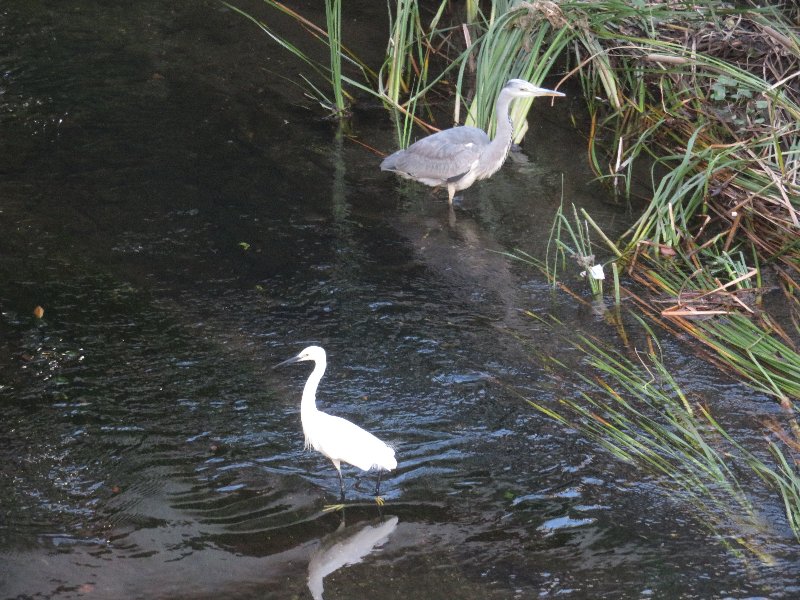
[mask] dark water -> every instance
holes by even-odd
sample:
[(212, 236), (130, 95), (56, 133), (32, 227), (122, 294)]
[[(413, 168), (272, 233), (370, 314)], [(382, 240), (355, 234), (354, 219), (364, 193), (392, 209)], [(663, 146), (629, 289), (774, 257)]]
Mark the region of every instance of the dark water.
[[(630, 217), (604, 197), (585, 166), (583, 141), (568, 117), (580, 104), (538, 107), (525, 162), (512, 162), (491, 180), (469, 190), (453, 224), (442, 197), (379, 172), (377, 156), (340, 135), (292, 82), (302, 70), (252, 25), (213, 2), (137, 2), (14, 2), (0, 6), (0, 408), (0, 596), (12, 598), (308, 598), (363, 598), (624, 598), (799, 597), (797, 556), (774, 497), (757, 498), (767, 516), (764, 535), (773, 565), (732, 553), (680, 499), (527, 407), (520, 394), (551, 404), (568, 391), (535, 360), (532, 348), (577, 365), (580, 358), (557, 336), (520, 312), (553, 313), (574, 328), (613, 339), (614, 331), (595, 313), (567, 296), (554, 296), (538, 273), (496, 252), (519, 248), (541, 257), (560, 197), (585, 207), (613, 233)], [(306, 367), (270, 368), (312, 342), (327, 348), (330, 366), (319, 395), (320, 407), (356, 421), (396, 446), (400, 467), (381, 484), (387, 505), (380, 512), (371, 497), (373, 477), (345, 468), (349, 503), (345, 516), (324, 509), (338, 498), (335, 470), (321, 455), (304, 452), (298, 405)], [(738, 416), (774, 411), (770, 401), (753, 395), (666, 345), (682, 385)], [(358, 50), (377, 53), (383, 43), (384, 7), (367, 5), (345, 25)], [(363, 102), (351, 125), (357, 138), (386, 152), (395, 146), (386, 113)], [(31, 316), (37, 304), (45, 308), (43, 320)]]

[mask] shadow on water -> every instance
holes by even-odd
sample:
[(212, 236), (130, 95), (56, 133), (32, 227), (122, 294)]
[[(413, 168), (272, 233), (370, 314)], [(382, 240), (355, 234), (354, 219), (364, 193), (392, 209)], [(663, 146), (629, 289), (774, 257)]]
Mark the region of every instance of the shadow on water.
[[(579, 160), (583, 143), (565, 124), (567, 107), (539, 106), (530, 139), (560, 142), (533, 144), (492, 179), (467, 190), (454, 221), (447, 212), (446, 198), (380, 173), (377, 159), (321, 121), (282, 75), (298, 69), (248, 23), (214, 2), (149, 2), (97, 5), (78, 1), (57, 9), (37, 2), (0, 9), (0, 118), (5, 137), (0, 152), (2, 207), (0, 243), (0, 456), (0, 597), (104, 598), (319, 597), (333, 598), (706, 597), (795, 594), (796, 556), (785, 532), (774, 532), (776, 566), (768, 567), (732, 556), (687, 507), (660, 493), (657, 485), (532, 411), (510, 389), (553, 403), (566, 393), (530, 356), (522, 340), (579, 368), (580, 357), (520, 310), (556, 314), (577, 330), (612, 335), (600, 318), (565, 298), (555, 299), (543, 279), (500, 253), (517, 248), (541, 256), (561, 196), (586, 207), (612, 233), (625, 226), (627, 213), (604, 199)], [(320, 408), (353, 420), (396, 447), (399, 467), (381, 483), (387, 503), (382, 519), (371, 499), (373, 476), (346, 466), (347, 520), (324, 510), (339, 495), (335, 471), (325, 457), (304, 452), (298, 406), (304, 376), (269, 369), (313, 341), (327, 348), (330, 365), (318, 397)], [(773, 407), (685, 358), (680, 347), (665, 347), (697, 396), (723, 397), (734, 417)], [(353, 126), (361, 138), (391, 149), (384, 113), (367, 108), (355, 114)], [(382, 23), (384, 7), (366, 4), (363, 17)], [(781, 510), (773, 498), (763, 498), (764, 512)], [(30, 315), (36, 304), (45, 307), (42, 320)]]

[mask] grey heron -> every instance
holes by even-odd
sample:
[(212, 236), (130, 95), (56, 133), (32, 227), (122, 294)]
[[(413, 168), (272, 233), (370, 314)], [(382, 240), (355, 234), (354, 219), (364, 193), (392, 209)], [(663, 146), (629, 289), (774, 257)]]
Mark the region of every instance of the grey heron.
[(510, 149), (513, 137), (513, 127), (509, 114), (509, 108), (512, 101), (518, 98), (545, 96), (564, 97), (563, 93), (539, 87), (520, 79), (510, 79), (498, 95), (495, 108), (496, 120), (495, 138), (491, 141), (485, 132), (478, 128), (469, 126), (459, 126), (437, 132), (418, 141), (406, 149), (395, 152), (382, 161), (381, 170), (394, 172), (405, 178), (415, 180), (430, 186), (443, 186), (447, 188), (450, 206), (456, 192), (470, 187), (475, 181), (490, 177), (503, 165)]
[(326, 369), (326, 354), (324, 349), (318, 346), (309, 346), (301, 351), (298, 355), (280, 363), (274, 367), (305, 361), (313, 361), (315, 366), (303, 389), (301, 404), (301, 418), (305, 441), (305, 449), (312, 448), (329, 458), (337, 470), (339, 478), (341, 497), (344, 501), (344, 487), (341, 469), (341, 461), (353, 465), (364, 471), (374, 468), (379, 469), (375, 495), (379, 496), (380, 479), (382, 470), (392, 471), (397, 465), (394, 449), (367, 431), (347, 420), (318, 410), (316, 406), (316, 391)]

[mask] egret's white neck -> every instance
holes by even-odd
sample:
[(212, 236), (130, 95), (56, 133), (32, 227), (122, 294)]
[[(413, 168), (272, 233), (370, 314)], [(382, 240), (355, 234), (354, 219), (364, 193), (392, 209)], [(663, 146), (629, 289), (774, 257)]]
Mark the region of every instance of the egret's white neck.
[(301, 416), (305, 414), (312, 413), (317, 411), (315, 400), (317, 389), (320, 381), (323, 376), (326, 369), (326, 361), (324, 357), (315, 360), (315, 367), (305, 384), (302, 395), (301, 408)]

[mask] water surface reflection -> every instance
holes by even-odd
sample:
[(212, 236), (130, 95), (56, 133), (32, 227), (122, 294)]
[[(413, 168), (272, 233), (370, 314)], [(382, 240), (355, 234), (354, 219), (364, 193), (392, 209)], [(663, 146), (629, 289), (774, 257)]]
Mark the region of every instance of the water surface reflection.
[(346, 526), (345, 522), (344, 513), (342, 513), (342, 521), (336, 531), (324, 537), (310, 559), (308, 569), (308, 587), (314, 600), (323, 600), (324, 578), (334, 572), (344, 567), (360, 563), (368, 555), (386, 543), (396, 528), (399, 520), (397, 516), (382, 518), (376, 523), (363, 522), (356, 525)]

